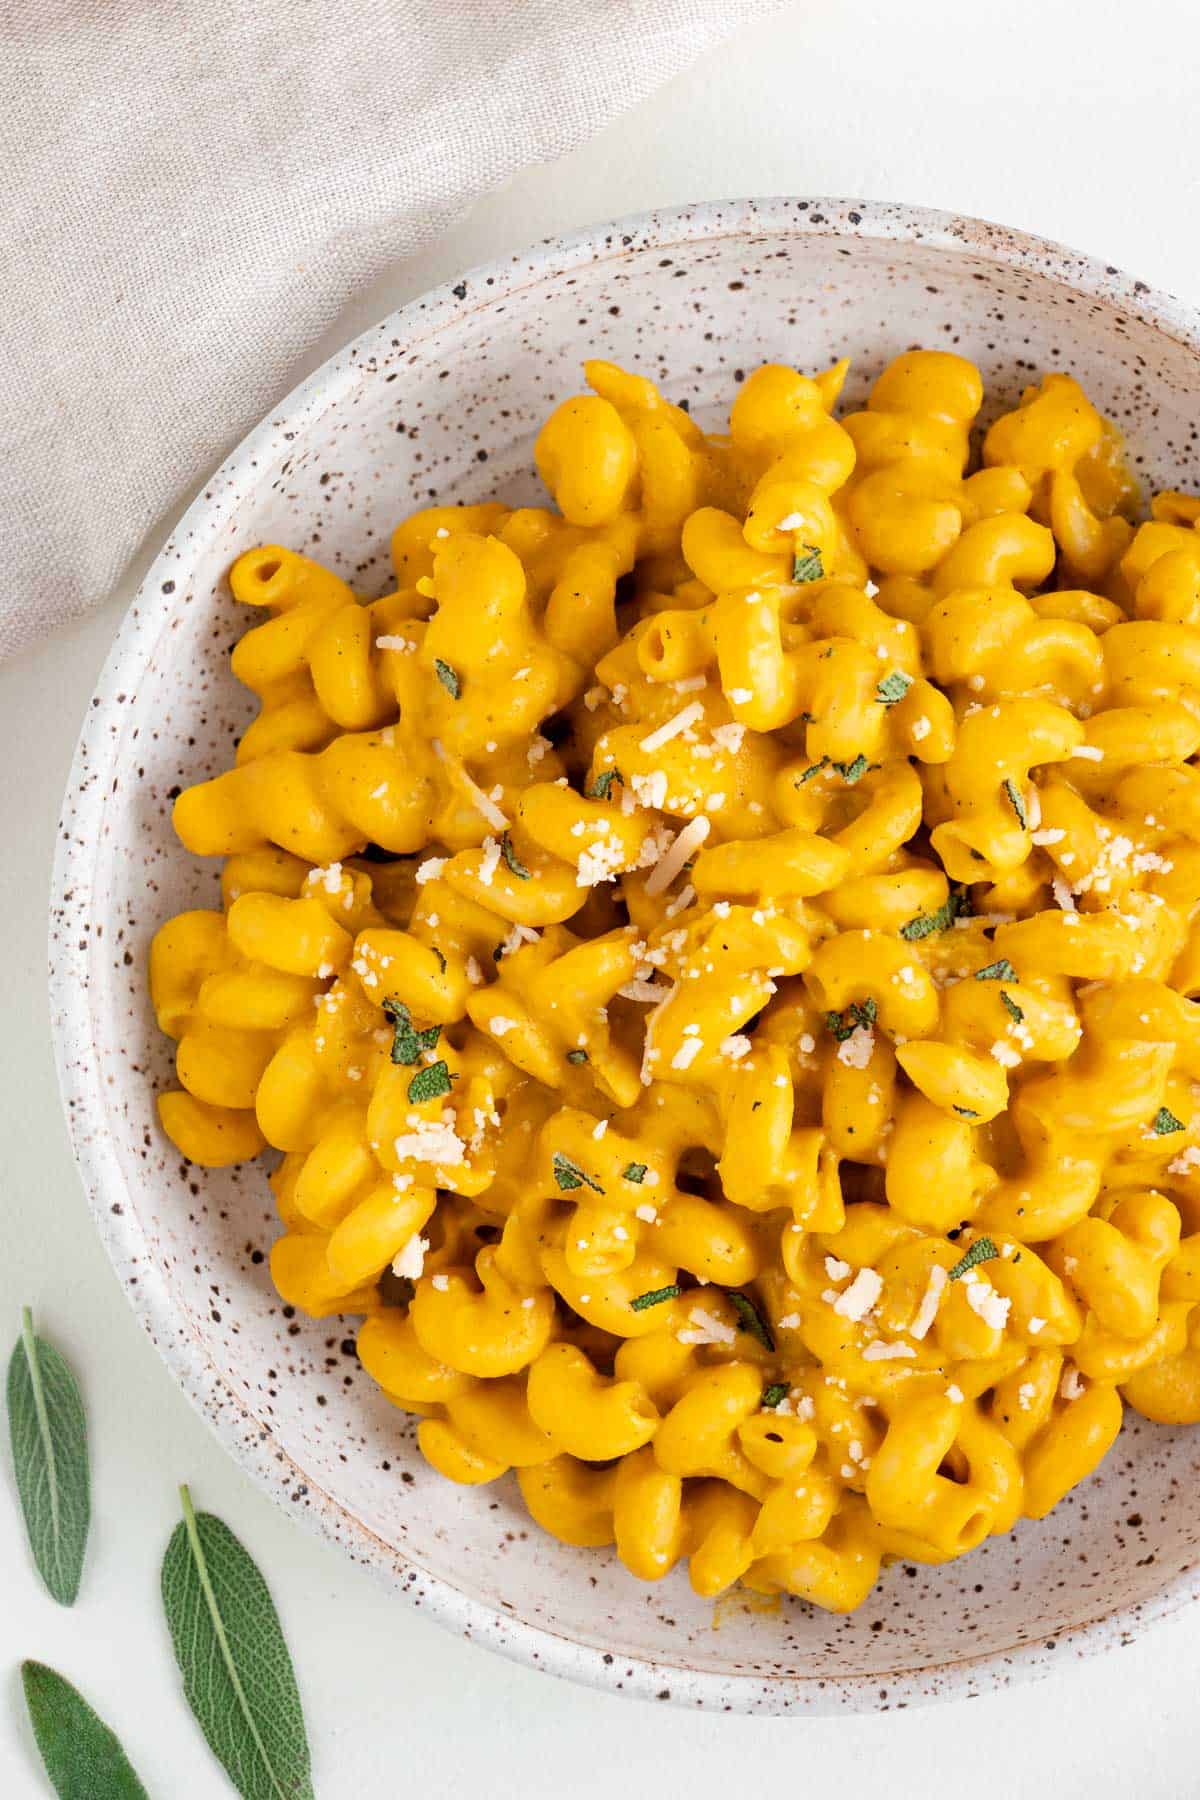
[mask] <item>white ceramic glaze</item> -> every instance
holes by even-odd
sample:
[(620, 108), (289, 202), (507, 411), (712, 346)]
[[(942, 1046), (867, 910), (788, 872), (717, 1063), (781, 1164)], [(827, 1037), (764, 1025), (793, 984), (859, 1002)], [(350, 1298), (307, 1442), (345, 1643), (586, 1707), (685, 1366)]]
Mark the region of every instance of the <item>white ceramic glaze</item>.
[(286, 1317), (262, 1260), (277, 1229), (262, 1168), (208, 1172), (185, 1166), (157, 1129), (151, 1094), (169, 1079), (171, 1048), (155, 1031), (143, 971), (153, 929), (181, 905), (213, 903), (217, 872), (184, 854), (169, 827), (177, 787), (224, 768), (250, 709), (227, 669), (227, 651), (246, 622), (223, 578), (238, 551), (277, 540), (325, 560), (368, 595), (385, 590), (388, 532), (399, 516), (432, 498), (533, 497), (532, 436), (551, 405), (578, 388), (584, 353), (639, 367), (707, 420), (727, 409), (740, 373), (769, 358), (813, 369), (850, 352), (852, 403), (889, 356), (912, 343), (960, 350), (980, 363), (993, 402), (1048, 367), (1073, 371), (1127, 432), (1140, 467), (1154, 483), (1196, 485), (1194, 395), (1200, 384), (1200, 321), (1192, 311), (1077, 253), (978, 221), (883, 204), (782, 200), (699, 205), (545, 243), (410, 304), (350, 345), (271, 413), (214, 477), (166, 545), (124, 621), (87, 714), (66, 796), (54, 879), (50, 964), (56, 1050), (70, 1131), (99, 1228), (137, 1314), (182, 1385), (233, 1453), (285, 1507), (394, 1580), (401, 1593), (451, 1628), (529, 1664), (604, 1687), (704, 1708), (754, 1711), (877, 1709), (990, 1688), (1113, 1645), (1198, 1593), (1200, 1436), (1131, 1421), (1100, 1472), (1048, 1518), (939, 1571), (894, 1565), (858, 1614), (840, 1620), (791, 1602), (767, 1611), (735, 1597), (715, 1608), (693, 1596), (681, 1572), (655, 1587), (633, 1581), (608, 1554), (562, 1548), (532, 1526), (511, 1486), (457, 1489), (424, 1467), (407, 1424), (356, 1366), (349, 1324)]

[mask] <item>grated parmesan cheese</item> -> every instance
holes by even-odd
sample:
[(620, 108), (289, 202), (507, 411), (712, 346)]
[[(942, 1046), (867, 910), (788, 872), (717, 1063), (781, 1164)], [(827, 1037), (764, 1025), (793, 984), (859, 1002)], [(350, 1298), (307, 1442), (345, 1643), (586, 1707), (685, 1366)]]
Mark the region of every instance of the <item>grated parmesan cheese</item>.
[(833, 1302), (835, 1312), (855, 1322), (861, 1321), (877, 1302), (882, 1292), (883, 1284), (882, 1279), (874, 1269), (864, 1268), (859, 1270), (854, 1280)]
[(451, 756), (444, 748), (440, 740), (432, 739), (435, 753), (456, 775), (472, 804), (489, 825), (495, 830), (502, 832), (508, 828), (509, 821), (491, 797), (485, 793), (473, 779), (457, 757)]
[(947, 1272), (941, 1265), (935, 1264), (930, 1269), (927, 1285), (916, 1314), (908, 1329), (909, 1335), (919, 1340), (924, 1340), (935, 1319), (947, 1281)]
[(875, 1046), (875, 1036), (873, 1028), (860, 1026), (847, 1038), (838, 1045), (836, 1053), (838, 1059), (844, 1066), (861, 1070), (870, 1062)]
[(619, 841), (615, 839), (607, 842), (597, 842), (580, 854), (576, 871), (576, 883), (578, 887), (592, 888), (606, 881), (613, 881), (624, 865), (624, 851)]
[(398, 1160), (411, 1160), (448, 1167), (461, 1165), (465, 1159), (465, 1144), (450, 1125), (442, 1121), (417, 1119), (415, 1129), (410, 1133), (399, 1136), (394, 1140), (393, 1149)]
[(667, 778), (665, 772), (658, 770), (648, 775), (635, 775), (631, 777), (631, 786), (638, 803), (650, 809), (661, 809), (665, 804), (667, 797)]
[(419, 1279), (423, 1271), (425, 1254), (429, 1248), (429, 1240), (415, 1234), (407, 1240), (393, 1260), (391, 1265), (392, 1271), (396, 1276), (413, 1280)]
[(998, 1294), (987, 1279), (977, 1276), (972, 1281), (969, 1274), (964, 1280), (968, 1305), (987, 1325), (996, 1330), (1004, 1330), (1011, 1306), (1011, 1300)]
[(737, 1333), (735, 1329), (701, 1307), (693, 1307), (689, 1316), (690, 1326), (679, 1330), (676, 1335), (679, 1342), (692, 1345), (731, 1344), (736, 1342)]
[(478, 878), (482, 885), (490, 887), (501, 858), (501, 847), (499, 841), (492, 837), (487, 837), (484, 842), (482, 859), (478, 873)]
[(659, 858), (646, 881), (645, 892), (649, 898), (664, 891), (681, 871), (684, 865), (706, 840), (711, 830), (711, 821), (704, 814), (693, 819), (680, 830), (669, 847)]
[(649, 753), (655, 752), (678, 735), (685, 732), (704, 717), (704, 706), (698, 701), (689, 704), (641, 740), (639, 747), (642, 751)]

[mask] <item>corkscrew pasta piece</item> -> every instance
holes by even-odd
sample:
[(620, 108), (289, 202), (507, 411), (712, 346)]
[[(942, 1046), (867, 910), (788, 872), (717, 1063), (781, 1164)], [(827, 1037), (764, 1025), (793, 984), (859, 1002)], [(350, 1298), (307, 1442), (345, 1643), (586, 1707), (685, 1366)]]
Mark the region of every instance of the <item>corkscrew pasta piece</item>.
[(393, 591), (368, 601), (315, 561), (278, 545), (247, 550), (229, 576), (236, 599), (265, 613), (234, 650), (233, 671), (260, 701), (231, 769), (179, 795), (174, 823), (189, 850), (224, 859), (220, 903), (164, 922), (149, 952), (158, 1025), (176, 1042), (176, 1084), (158, 1096), (162, 1127), (186, 1160), (218, 1167), (276, 1150), (273, 1280), (286, 1302), (316, 1317), (359, 1313), (358, 1356), (442, 1476), (471, 1486), (513, 1474), (532, 1519), (569, 1545), (613, 1548), (634, 1578), (656, 1582), (681, 1562), (705, 1597), (736, 1584), (843, 1612), (862, 1604), (889, 1560), (941, 1563), (1048, 1511), (1108, 1453), (1127, 1405), (1168, 1424), (1200, 1423), (1200, 718), (1200, 497), (1165, 490), (1142, 520), (1119, 436), (1071, 376), (1050, 371), (972, 445), (984, 385), (962, 356), (918, 348), (896, 357), (839, 420), (846, 361), (813, 375), (772, 363), (740, 383), (725, 432), (708, 432), (646, 378), (599, 360), (541, 429), (534, 456), (552, 505), (430, 506), (395, 528)]

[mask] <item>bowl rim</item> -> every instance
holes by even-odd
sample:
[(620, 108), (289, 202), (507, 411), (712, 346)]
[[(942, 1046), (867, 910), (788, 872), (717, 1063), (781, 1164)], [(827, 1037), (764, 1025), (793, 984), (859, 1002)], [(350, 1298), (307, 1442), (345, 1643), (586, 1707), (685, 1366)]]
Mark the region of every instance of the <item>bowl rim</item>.
[(182, 516), (148, 571), (122, 620), (88, 706), (67, 779), (50, 890), (49, 994), (53, 1048), (67, 1129), (94, 1221), (133, 1311), (185, 1393), (233, 1457), (282, 1506), (293, 1483), (279, 1483), (280, 1460), (308, 1490), (299, 1514), (309, 1527), (384, 1578), (440, 1624), (519, 1663), (606, 1690), (715, 1710), (761, 1713), (875, 1711), (903, 1702), (970, 1696), (1049, 1672), (1062, 1648), (1080, 1657), (1099, 1653), (1200, 1597), (1198, 1572), (1180, 1572), (1150, 1599), (1106, 1612), (1061, 1631), (960, 1661), (847, 1676), (758, 1671), (727, 1675), (605, 1649), (514, 1618), (424, 1569), (378, 1536), (295, 1462), (211, 1363), (202, 1341), (182, 1320), (132, 1204), (113, 1206), (130, 1191), (105, 1128), (106, 1095), (97, 1054), (80, 1055), (79, 995), (87, 992), (94, 935), (80, 928), (91, 918), (104, 809), (124, 737), (112, 731), (111, 694), (127, 690), (148, 663), (169, 623), (179, 566), (172, 547), (187, 543), (189, 557), (214, 538), (289, 431), (297, 438), (356, 384), (376, 338), (412, 347), (461, 318), (582, 265), (640, 251), (730, 237), (813, 236), (918, 244), (986, 258), (1127, 311), (1200, 356), (1200, 311), (1101, 260), (1032, 234), (965, 215), (893, 202), (777, 196), (700, 202), (648, 211), (544, 240), (518, 254), (494, 259), (407, 302), (351, 340), (277, 403), (219, 467)]

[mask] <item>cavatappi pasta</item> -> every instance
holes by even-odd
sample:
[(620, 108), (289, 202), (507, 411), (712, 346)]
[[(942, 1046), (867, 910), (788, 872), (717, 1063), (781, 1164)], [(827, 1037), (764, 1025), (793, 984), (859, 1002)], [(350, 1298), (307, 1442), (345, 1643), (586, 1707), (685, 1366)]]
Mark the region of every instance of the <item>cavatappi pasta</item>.
[(272, 1182), (284, 1228), (270, 1263), (284, 1300), (312, 1314), (363, 1313), (358, 1355), (389, 1398), (414, 1415), (426, 1459), (455, 1482), (487, 1483), (513, 1469), (534, 1520), (568, 1544), (608, 1545), (645, 1581), (684, 1560), (701, 1595), (741, 1582), (845, 1612), (863, 1601), (887, 1558), (939, 1563), (1048, 1510), (1104, 1458), (1128, 1403), (1155, 1421), (1200, 1421), (1200, 620), (1200, 497), (1162, 492), (1141, 524), (1118, 436), (1068, 375), (1050, 374), (971, 446), (982, 381), (958, 355), (914, 350), (883, 371), (864, 409), (834, 420), (845, 363), (815, 377), (768, 365), (739, 387), (726, 434), (707, 436), (647, 380), (600, 361), (542, 429), (535, 455), (555, 508), (431, 507), (395, 530), (395, 591), (368, 603), (318, 564), (279, 546), (248, 551), (231, 570), (234, 596), (268, 614), (234, 649), (233, 670), (262, 700), (232, 769), (181, 794), (174, 823), (191, 852), (224, 859), (222, 907), (175, 917), (155, 937), (150, 980), (160, 1025), (177, 1040), (178, 1088), (159, 1098), (163, 1128), (186, 1158), (212, 1166), (282, 1151)]

